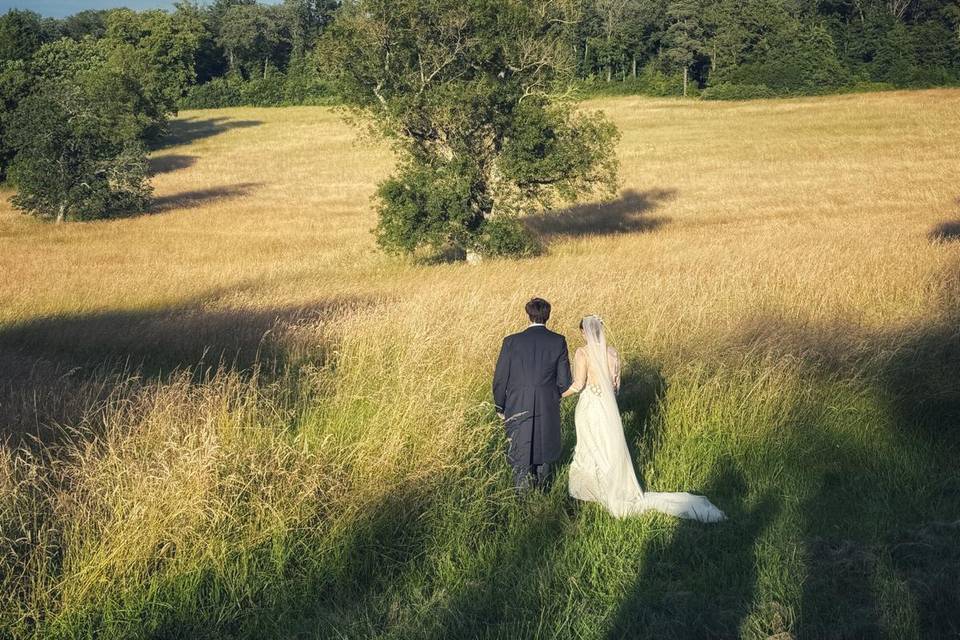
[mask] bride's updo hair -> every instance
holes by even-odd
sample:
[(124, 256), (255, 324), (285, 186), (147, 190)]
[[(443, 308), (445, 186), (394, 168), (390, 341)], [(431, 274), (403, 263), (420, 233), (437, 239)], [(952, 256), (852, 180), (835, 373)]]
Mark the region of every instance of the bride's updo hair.
[(525, 310), (529, 318), (532, 323), (544, 324), (549, 320), (551, 309), (550, 303), (544, 299), (540, 298), (534, 298), (525, 304)]
[(597, 316), (587, 315), (589, 316), (585, 316), (580, 320), (579, 324), (579, 328), (582, 332), (584, 329), (584, 322), (587, 318), (592, 317), (597, 317), (601, 324), (603, 324), (603, 320), (598, 316)]

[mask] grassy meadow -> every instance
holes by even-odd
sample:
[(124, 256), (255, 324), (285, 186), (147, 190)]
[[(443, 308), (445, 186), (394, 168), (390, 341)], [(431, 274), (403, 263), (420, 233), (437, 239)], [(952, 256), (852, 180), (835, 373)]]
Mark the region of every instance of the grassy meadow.
[[(382, 254), (374, 247), (372, 193), (393, 163), (387, 147), (359, 136), (328, 107), (181, 112), (167, 144), (151, 157), (157, 201), (152, 215), (58, 226), (35, 221), (0, 203), (0, 542), (0, 638), (72, 638), (947, 638), (960, 636), (960, 122), (960, 89), (733, 103), (607, 97), (584, 105), (605, 110), (621, 128), (621, 197), (529, 219), (550, 249), (537, 259), (423, 266)], [(626, 362), (622, 410), (644, 486), (706, 494), (730, 517), (717, 526), (652, 515), (621, 521), (567, 498), (564, 464), (548, 494), (516, 501), (488, 388), (501, 336), (525, 326), (521, 305), (534, 294), (554, 303), (552, 326), (576, 346), (579, 317), (599, 312)], [(566, 461), (573, 450), (573, 400), (564, 405)]]

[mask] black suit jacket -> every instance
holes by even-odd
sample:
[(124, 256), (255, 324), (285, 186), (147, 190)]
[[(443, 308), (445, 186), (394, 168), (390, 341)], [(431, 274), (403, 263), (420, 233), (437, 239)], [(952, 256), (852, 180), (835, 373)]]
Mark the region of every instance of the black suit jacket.
[(506, 431), (510, 442), (508, 455), (513, 466), (549, 463), (559, 458), (561, 451), (560, 395), (571, 386), (572, 380), (567, 344), (564, 337), (541, 326), (531, 326), (527, 330), (505, 337), (496, 366), (493, 383), (494, 402), (499, 412), (504, 414)]

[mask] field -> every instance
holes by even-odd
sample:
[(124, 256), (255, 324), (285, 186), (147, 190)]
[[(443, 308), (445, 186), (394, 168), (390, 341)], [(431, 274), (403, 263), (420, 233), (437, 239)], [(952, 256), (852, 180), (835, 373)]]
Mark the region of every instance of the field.
[[(738, 103), (616, 98), (585, 103), (606, 111), (621, 128), (622, 193), (615, 202), (587, 204), (529, 220), (550, 248), (543, 258), (425, 266), (384, 255), (373, 246), (371, 194), (393, 163), (382, 144), (361, 138), (327, 107), (181, 112), (167, 145), (152, 155), (157, 201), (153, 214), (98, 223), (43, 224), (0, 205), (0, 425), (8, 442), (0, 451), (0, 636), (131, 638), (622, 638), (940, 638), (960, 635), (960, 191), (960, 90), (938, 90)], [(524, 326), (522, 303), (534, 294), (554, 303), (552, 326), (578, 345), (576, 323), (586, 313), (600, 313), (627, 363), (621, 409), (645, 487), (705, 493), (731, 517), (713, 527), (652, 515), (620, 522), (567, 498), (563, 465), (549, 494), (516, 501), (488, 391), (500, 337)], [(573, 402), (567, 400), (565, 456), (573, 451)]]

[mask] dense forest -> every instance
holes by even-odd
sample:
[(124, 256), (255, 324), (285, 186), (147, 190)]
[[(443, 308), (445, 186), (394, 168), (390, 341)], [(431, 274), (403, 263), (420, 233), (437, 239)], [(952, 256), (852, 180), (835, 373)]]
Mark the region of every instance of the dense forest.
[[(337, 74), (329, 71), (355, 25), (350, 16), (364, 11), (358, 0), (287, 0), (275, 5), (249, 0), (216, 0), (208, 4), (180, 1), (169, 11), (87, 10), (60, 20), (14, 9), (0, 17), (0, 180), (9, 180), (19, 188), (12, 203), (26, 212), (60, 221), (146, 209), (151, 199), (145, 154), (166, 130), (167, 120), (181, 108), (329, 103), (349, 99), (350, 90), (343, 82), (354, 61), (342, 60)], [(960, 82), (960, 2), (953, 0), (560, 0), (553, 6), (566, 17), (528, 34), (531, 23), (512, 20), (524, 12), (523, 0), (508, 0), (498, 5), (482, 0), (464, 5), (458, 0), (406, 0), (383, 7), (383, 20), (355, 35), (361, 43), (352, 60), (382, 70), (394, 50), (411, 57), (401, 63), (414, 68), (426, 51), (449, 36), (470, 38), (471, 56), (452, 61), (475, 81), (512, 86), (509, 76), (523, 74), (475, 47), (488, 39), (488, 49), (508, 50), (520, 43), (549, 41), (550, 83), (578, 87), (581, 92), (697, 95), (709, 99), (732, 99), (954, 84)], [(475, 15), (492, 16), (492, 39), (473, 22)]]
[[(960, 2), (942, 0), (584, 0), (579, 22), (569, 30), (570, 45), (576, 52), (576, 76), (595, 90), (663, 95), (703, 93), (705, 97), (728, 98), (835, 92), (853, 88), (918, 87), (960, 83)], [(324, 56), (323, 32), (336, 18), (339, 0), (284, 0), (279, 4), (262, 4), (252, 0), (215, 0), (210, 3), (179, 2), (171, 13), (118, 10), (85, 11), (58, 21), (29, 12), (11, 11), (0, 19), (0, 61), (27, 60), (39, 49), (65, 37), (76, 42), (106, 39), (168, 51), (162, 64), (173, 74), (184, 106), (208, 107), (242, 104), (290, 104), (330, 100), (335, 91), (317, 75), (317, 59)]]

